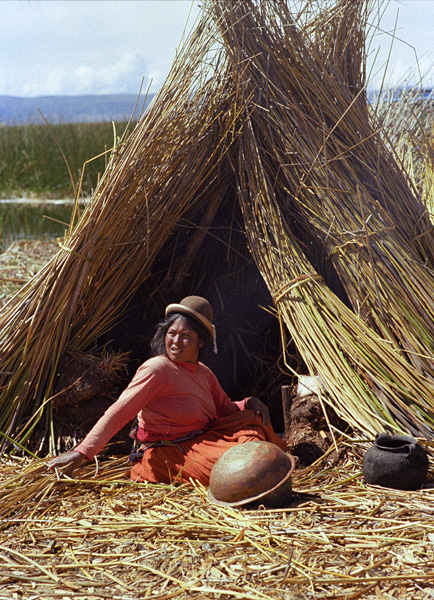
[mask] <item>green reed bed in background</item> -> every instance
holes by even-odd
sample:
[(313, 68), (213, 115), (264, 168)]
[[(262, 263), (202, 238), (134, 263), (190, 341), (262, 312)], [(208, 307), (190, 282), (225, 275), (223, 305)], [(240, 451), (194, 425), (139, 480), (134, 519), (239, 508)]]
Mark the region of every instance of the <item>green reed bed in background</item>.
[[(0, 198), (27, 196), (32, 195), (46, 198), (73, 197), (74, 193), (67, 167), (58, 146), (60, 145), (70, 167), (73, 179), (76, 184), (80, 181), (83, 166), (87, 161), (91, 161), (86, 165), (82, 188), (83, 195), (89, 196), (97, 184), (99, 174), (105, 172), (106, 156), (91, 160), (114, 146), (115, 136), (122, 136), (128, 123), (116, 123), (114, 128), (112, 123), (87, 123), (47, 125), (41, 120), (41, 125), (31, 124), (23, 126), (6, 126), (0, 128)], [(135, 126), (131, 123), (130, 130)]]

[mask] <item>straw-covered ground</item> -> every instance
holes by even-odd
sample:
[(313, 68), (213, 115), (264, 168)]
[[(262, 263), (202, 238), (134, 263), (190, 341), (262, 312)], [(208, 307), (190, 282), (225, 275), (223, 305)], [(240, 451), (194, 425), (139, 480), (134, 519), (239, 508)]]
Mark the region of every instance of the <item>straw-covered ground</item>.
[[(428, 484), (419, 492), (402, 492), (365, 485), (361, 471), (364, 444), (341, 443), (339, 461), (334, 463), (326, 457), (306, 469), (297, 469), (293, 478), (294, 499), (288, 508), (276, 510), (231, 509), (210, 504), (202, 487), (133, 484), (123, 476), (128, 469), (125, 459), (106, 459), (95, 474), (95, 464), (90, 465), (73, 480), (59, 480), (47, 470), (44, 461), (4, 457), (0, 464), (0, 598), (85, 598), (154, 598), (160, 600), (172, 598), (236, 598), (249, 600), (315, 598), (434, 598), (431, 588), (434, 577), (434, 525), (430, 525), (434, 488)], [(1, 299), (3, 303), (35, 274), (57, 250), (56, 242), (20, 241), (13, 244), (0, 256), (1, 274)]]
[(59, 249), (58, 242), (51, 240), (16, 240), (5, 251), (0, 254), (0, 308), (50, 260)]
[[(434, 596), (431, 588), (434, 577), (434, 526), (430, 524), (434, 489), (428, 484), (419, 492), (399, 492), (365, 485), (361, 471), (364, 445), (342, 443), (340, 460), (334, 464), (325, 457), (307, 469), (297, 469), (293, 477), (294, 499), (288, 508), (276, 510), (231, 509), (210, 504), (202, 487), (133, 484), (123, 476), (127, 469), (126, 460), (107, 459), (95, 472), (95, 465), (90, 465), (73, 480), (59, 480), (47, 470), (44, 461), (4, 457), (0, 464), (0, 598), (85, 598), (154, 598), (160, 600), (172, 598), (266, 599), (331, 598), (429, 598)], [(20, 241), (13, 244), (0, 257), (3, 281), (0, 286), (3, 302), (33, 276), (57, 250), (57, 243)]]
[[(434, 598), (431, 588), (434, 577), (434, 527), (431, 523), (433, 487), (428, 484), (419, 492), (402, 492), (365, 485), (361, 471), (363, 451), (367, 445), (341, 443), (339, 461), (334, 463), (326, 457), (306, 469), (297, 469), (293, 478), (294, 498), (289, 508), (275, 510), (231, 509), (210, 504), (203, 487), (132, 484), (124, 475), (128, 468), (125, 459), (106, 459), (95, 474), (95, 464), (90, 465), (73, 480), (60, 480), (48, 471), (43, 461), (4, 457), (0, 464), (0, 598), (85, 598), (154, 598), (160, 600), (172, 598), (236, 598), (249, 600), (315, 598)], [(2, 280), (0, 284), (1, 298), (3, 303), (35, 274), (57, 250), (56, 242), (20, 241), (13, 244), (0, 257)]]
[(433, 598), (434, 562), (433, 488), (428, 483), (422, 491), (404, 492), (365, 485), (361, 471), (363, 449), (361, 444), (342, 442), (339, 462), (333, 464), (325, 457), (309, 468), (296, 470), (293, 480), (294, 495), (290, 506), (277, 510), (230, 508), (210, 504), (203, 487), (134, 484), (122, 476), (126, 469), (125, 459), (107, 459), (96, 472), (94, 463), (80, 473), (80, 479), (60, 480), (46, 470), (45, 462), (8, 458), (1, 462), (0, 598), (93, 598), (128, 599), (210, 598), (246, 600), (328, 598), (347, 600), (358, 598)]

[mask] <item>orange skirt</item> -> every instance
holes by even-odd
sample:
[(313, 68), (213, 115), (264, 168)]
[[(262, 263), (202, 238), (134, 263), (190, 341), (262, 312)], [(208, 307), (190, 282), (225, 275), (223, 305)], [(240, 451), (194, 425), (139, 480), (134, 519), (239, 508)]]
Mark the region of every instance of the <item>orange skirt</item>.
[(195, 438), (176, 445), (161, 446), (148, 449), (141, 460), (131, 469), (131, 479), (140, 482), (147, 481), (155, 483), (181, 483), (193, 479), (207, 486), (209, 482), (210, 473), (213, 466), (220, 456), (232, 446), (249, 441), (262, 440), (271, 442), (285, 450), (287, 445), (274, 431), (271, 425), (267, 427), (263, 425), (261, 417), (251, 410), (237, 412), (224, 418), (212, 420), (204, 433)]

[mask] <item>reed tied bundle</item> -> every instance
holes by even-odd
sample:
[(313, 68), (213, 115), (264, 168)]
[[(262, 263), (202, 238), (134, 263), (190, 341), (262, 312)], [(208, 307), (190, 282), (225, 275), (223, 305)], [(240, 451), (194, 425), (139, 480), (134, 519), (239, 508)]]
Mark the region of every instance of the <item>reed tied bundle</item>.
[[(433, 318), (432, 226), (426, 209), (412, 191), (409, 181), (369, 119), (361, 74), (357, 75), (363, 60), (364, 45), (360, 43), (366, 16), (363, 2), (338, 2), (301, 29), (283, 1), (255, 3), (234, 1), (229, 3), (215, 2), (222, 33), (231, 62), (239, 104), (245, 108), (236, 169), (239, 174), (238, 192), (253, 255), (274, 299), (280, 317), (287, 326), (312, 375), (320, 375), (329, 394), (329, 400), (339, 414), (359, 430), (374, 432), (389, 426), (431, 439), (434, 420), (432, 341)], [(353, 307), (353, 312), (327, 286), (333, 265)], [(318, 259), (326, 255), (326, 269)], [(329, 26), (328, 35), (323, 34), (325, 23)], [(320, 36), (324, 43), (312, 43)]]
[(76, 224), (76, 210), (59, 252), (0, 312), (0, 431), (4, 436), (4, 445), (12, 436), (15, 442), (25, 443), (50, 401), (59, 361), (68, 346), (76, 351), (85, 350), (121, 316), (124, 308), (137, 289), (149, 276), (153, 262), (169, 239), (178, 221), (187, 209), (201, 211), (214, 191), (219, 189), (221, 176), (219, 165), (226, 150), (225, 141), (232, 119), (230, 98), (231, 86), (227, 78), (224, 55), (213, 47), (212, 22), (206, 12), (187, 39), (175, 61), (165, 83), (132, 133), (115, 143), (108, 166), (88, 206)]

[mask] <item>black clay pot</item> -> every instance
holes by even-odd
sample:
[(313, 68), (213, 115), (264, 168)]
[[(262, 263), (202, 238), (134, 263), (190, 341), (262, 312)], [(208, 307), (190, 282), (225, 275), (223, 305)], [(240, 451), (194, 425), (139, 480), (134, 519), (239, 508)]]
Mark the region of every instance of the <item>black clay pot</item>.
[(367, 483), (403, 490), (414, 490), (420, 488), (426, 478), (429, 464), (427, 454), (423, 448), (414, 438), (407, 436), (390, 435), (386, 433), (377, 434), (374, 444), (366, 452), (363, 461), (363, 474)]

